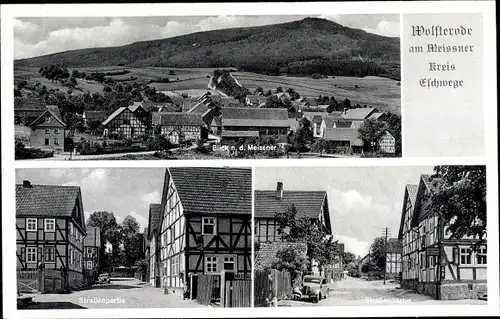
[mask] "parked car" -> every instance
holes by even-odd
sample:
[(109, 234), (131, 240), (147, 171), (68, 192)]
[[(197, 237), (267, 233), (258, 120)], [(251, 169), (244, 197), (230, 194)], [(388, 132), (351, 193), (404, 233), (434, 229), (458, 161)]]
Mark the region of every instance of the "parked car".
[(303, 277), (302, 287), (296, 287), (293, 292), (294, 298), (297, 299), (307, 299), (312, 301), (316, 303), (323, 299), (328, 297), (329, 294), (326, 277), (318, 276), (308, 275)]
[(102, 273), (104, 274), (99, 274), (97, 282), (99, 283), (97, 284), (109, 284), (110, 282), (110, 278), (109, 273)]

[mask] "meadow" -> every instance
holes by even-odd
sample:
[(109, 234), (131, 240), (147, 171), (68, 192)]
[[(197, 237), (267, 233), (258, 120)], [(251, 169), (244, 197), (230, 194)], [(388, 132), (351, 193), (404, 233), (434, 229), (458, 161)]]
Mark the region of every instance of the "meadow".
[[(348, 98), (352, 104), (366, 105), (370, 107), (375, 107), (382, 111), (389, 111), (400, 114), (401, 100), (401, 88), (398, 81), (386, 78), (371, 76), (362, 78), (354, 77), (329, 77), (321, 79), (313, 79), (309, 77), (271, 76), (248, 72), (232, 72), (233, 76), (245, 87), (252, 91), (261, 86), (265, 91), (270, 90), (274, 91), (279, 87), (285, 89), (292, 88), (302, 96), (316, 98), (320, 95), (334, 96), (338, 101)], [(172, 82), (167, 83), (153, 82), (148, 85), (159, 91), (168, 91), (179, 94), (186, 93), (190, 96), (200, 95), (207, 90), (208, 79), (215, 69), (211, 68), (163, 68), (159, 67), (133, 68), (114, 66), (115, 67), (78, 68), (79, 71), (92, 72), (112, 72), (125, 69), (131, 72), (123, 75), (108, 76), (118, 80), (127, 80), (132, 76), (137, 81), (142, 83), (167, 78)], [(40, 76), (37, 68), (19, 67), (14, 70), (15, 80), (27, 80), (34, 83), (38, 81), (49, 89), (58, 89), (65, 92), (69, 89), (55, 81), (53, 82)], [(88, 83), (82, 80), (78, 80), (78, 89), (73, 92), (79, 94), (89, 91), (102, 93), (103, 85), (98, 83)]]

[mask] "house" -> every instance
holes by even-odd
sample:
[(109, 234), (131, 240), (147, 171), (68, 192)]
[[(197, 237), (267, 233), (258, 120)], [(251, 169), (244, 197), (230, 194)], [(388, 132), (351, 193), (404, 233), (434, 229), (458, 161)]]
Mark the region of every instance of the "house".
[(288, 99), (289, 101), (290, 97), (290, 94), (287, 92), (280, 92), (275, 94), (277, 98), (283, 101), (283, 100)]
[(401, 221), (398, 238), (403, 244), (402, 257), (402, 288), (412, 289), (437, 299), (475, 299), (487, 292), (487, 250), (486, 243), (482, 244), (475, 252), (470, 247), (479, 240), (470, 236), (454, 240), (448, 232), (448, 223), (430, 208), (431, 202), (431, 195), (439, 188), (442, 181), (439, 176), (421, 175), (418, 185), (407, 185), (405, 189)]
[(321, 129), (321, 125), (323, 121), (323, 117), (320, 115), (314, 115), (311, 121), (311, 122), (313, 129), (313, 137), (322, 137), (323, 135), (323, 133)]
[(29, 125), (30, 129), (30, 146), (43, 149), (58, 151), (63, 151), (66, 135), (66, 124), (62, 119), (57, 106), (53, 105), (48, 105), (46, 110), (35, 120)]
[[(206, 280), (210, 280), (210, 299), (222, 301), (226, 281), (237, 276), (249, 277), (252, 271), (251, 259), (252, 179), (251, 169), (235, 168), (194, 168), (178, 167), (166, 169), (162, 195), (159, 233), (160, 237), (160, 274), (162, 287), (177, 292), (186, 289), (190, 298), (195, 299), (202, 293), (201, 286)], [(203, 278), (198, 281), (199, 275)]]
[(303, 117), (311, 121), (313, 120), (314, 116), (319, 116), (324, 117), (328, 116), (328, 113), (325, 111), (311, 111), (303, 110), (302, 113), (303, 113)]
[(150, 283), (150, 241), (148, 237), (149, 235), (149, 229), (147, 225), (144, 229), (143, 234), (143, 243), (144, 259), (147, 263), (147, 267), (145, 272), (145, 276), (143, 280), (144, 281)]
[(363, 273), (363, 266), (371, 263), (371, 254), (367, 254), (361, 259), (358, 265), (358, 269), (360, 274)]
[(350, 109), (344, 109), (344, 110), (341, 116), (343, 119), (350, 120), (364, 120), (368, 118), (373, 114), (377, 112), (378, 111), (374, 108), (354, 108)]
[(401, 271), (402, 259), (402, 246), (397, 238), (390, 238), (387, 240), (386, 259), (386, 278), (397, 278)]
[(362, 152), (363, 147), (364, 143), (358, 136), (358, 130), (353, 128), (326, 128), (324, 131), (324, 139), (331, 142), (333, 147), (335, 147), (338, 149), (342, 149), (348, 153), (358, 153)]
[(268, 241), (282, 241), (282, 236), (279, 232), (275, 217), (276, 212), (286, 212), (290, 205), (294, 204), (298, 212), (298, 218), (307, 217), (316, 220), (322, 224), (327, 235), (331, 235), (331, 226), (328, 203), (327, 194), (325, 191), (302, 191), (290, 190), (284, 191), (282, 182), (278, 182), (276, 191), (270, 190), (256, 190), (255, 193), (254, 231), (255, 241), (259, 242)]
[(377, 141), (377, 145), (380, 152), (392, 154), (395, 154), (395, 139), (393, 135), (391, 134), (386, 130), (379, 138)]
[(85, 126), (89, 126), (91, 122), (97, 122), (101, 123), (107, 118), (106, 113), (107, 112), (101, 111), (84, 111), (82, 116)]
[[(16, 184), (16, 265), (18, 272), (18, 281), (22, 279), (24, 271), (42, 269), (53, 278), (58, 279), (58, 287), (44, 287), (56, 290), (68, 290), (83, 286), (84, 280), (84, 266), (83, 262), (84, 246), (84, 239), (86, 235), (85, 219), (81, 192), (80, 187), (74, 186), (44, 185), (34, 185), (26, 180), (21, 184)], [(41, 290), (44, 285), (40, 283), (37, 288)]]
[(28, 98), (24, 98), (15, 97), (14, 102), (14, 123), (16, 124), (27, 125), (33, 122), (45, 112), (47, 108), (46, 105), (45, 100), (42, 98), (31, 94)]
[(84, 261), (83, 259), (85, 269), (97, 269), (99, 263), (101, 244), (100, 227), (93, 227), (89, 226), (86, 228), (87, 234), (84, 240)]
[(147, 113), (142, 107), (141, 105), (136, 104), (126, 107), (120, 107), (113, 113), (103, 122), (103, 126), (107, 129), (108, 134), (122, 134), (126, 138), (133, 138), (145, 134)]
[(160, 237), (159, 230), (161, 215), (161, 204), (150, 204), (149, 209), (147, 238), (149, 243), (149, 260), (148, 269), (149, 277), (146, 278), (153, 287), (161, 287), (160, 268)]
[(367, 118), (369, 119), (383, 121), (387, 120), (387, 118), (388, 118), (386, 113), (378, 112), (374, 112)]
[(212, 121), (212, 127), (214, 132), (235, 131), (258, 131), (260, 136), (282, 134), (287, 134), (289, 130), (288, 119), (288, 114), (286, 109), (266, 108), (224, 108), (221, 112), (222, 114), (220, 119), (214, 118)]
[(257, 107), (257, 108), (261, 107), (265, 105), (268, 98), (262, 95), (247, 95), (245, 100), (245, 104), (248, 106), (253, 107)]
[(202, 119), (201, 114), (195, 113), (188, 113), (174, 112), (172, 113), (161, 113), (160, 116), (159, 124), (161, 128), (161, 134), (168, 136), (172, 144), (178, 144), (187, 141), (200, 139), (202, 127), (206, 126)]

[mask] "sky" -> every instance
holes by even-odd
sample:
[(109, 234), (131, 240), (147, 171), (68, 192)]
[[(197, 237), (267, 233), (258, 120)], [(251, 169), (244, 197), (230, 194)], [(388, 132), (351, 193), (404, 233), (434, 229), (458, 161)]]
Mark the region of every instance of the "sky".
[(165, 168), (74, 168), (68, 169), (64, 168), (44, 169), (16, 169), (16, 183), (20, 184), (24, 180), (28, 180), (33, 184), (70, 185), (81, 186), (83, 205), (86, 221), (91, 213), (99, 211), (113, 212), (119, 224), (126, 216), (131, 215), (139, 222), (141, 231), (148, 225), (149, 203), (161, 203), (161, 195)]
[[(141, 41), (167, 38), (202, 31), (206, 31), (227, 28), (256, 26), (288, 22), (302, 19), (307, 16), (233, 16), (143, 17), (88, 17), (14, 18), (14, 53), (16, 59), (32, 57), (58, 52), (77, 49), (96, 47), (119, 46)], [(363, 29), (368, 32), (388, 36), (399, 36), (400, 31), (398, 14), (384, 14), (325, 15), (316, 16), (334, 21), (348, 27)]]
[(278, 181), (283, 182), (284, 190), (322, 190), (327, 191), (332, 228), (334, 238), (345, 244), (345, 250), (362, 257), (367, 254), (373, 239), (382, 235), (384, 227), (389, 227), (392, 237), (398, 237), (405, 185), (410, 184), (418, 184), (420, 174), (433, 174), (433, 167), (304, 167), (300, 168), (292, 167), (277, 167), (275, 168), (256, 168), (255, 177), (255, 190), (275, 190)]

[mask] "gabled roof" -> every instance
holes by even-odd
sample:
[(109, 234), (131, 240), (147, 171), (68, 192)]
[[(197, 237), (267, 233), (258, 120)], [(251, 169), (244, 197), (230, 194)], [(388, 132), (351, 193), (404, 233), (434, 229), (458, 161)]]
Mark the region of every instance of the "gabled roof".
[(257, 131), (232, 131), (224, 130), (222, 133), (222, 137), (259, 137), (259, 132)]
[(363, 146), (364, 144), (362, 140), (358, 136), (358, 130), (350, 128), (326, 128), (324, 131), (324, 139), (332, 141), (349, 141), (351, 144), (351, 146)]
[(267, 126), (272, 127), (288, 127), (288, 113), (286, 109), (268, 108), (224, 108), (222, 111), (222, 126), (252, 126), (263, 127)]
[(164, 112), (160, 114), (160, 119), (159, 123), (163, 126), (202, 126), (206, 124), (203, 122), (201, 114), (197, 113), (192, 113), (172, 112), (168, 113)]
[(206, 104), (199, 102), (201, 103), (198, 103), (186, 112), (191, 113), (198, 113), (203, 114), (206, 112), (210, 109)]
[(396, 238), (389, 238), (387, 241), (387, 253), (392, 253), (401, 254), (402, 252), (402, 245), (400, 241)]
[(276, 196), (277, 192), (276, 190), (255, 190), (255, 210), (254, 214), (255, 218), (274, 218), (276, 212), (285, 212), (291, 204), (294, 204), (298, 212), (298, 218), (304, 217), (319, 218), (321, 210), (324, 206), (327, 194), (326, 191), (305, 191), (283, 190), (283, 198), (281, 199)]
[(126, 107), (119, 107), (116, 111), (111, 114), (111, 115), (101, 124), (106, 125), (109, 123), (120, 114), (124, 111), (127, 110), (131, 111)]
[(384, 113), (380, 112), (374, 112), (376, 113), (372, 113), (368, 118), (368, 119), (372, 119), (376, 120), (385, 115)]
[(133, 102), (131, 106), (130, 104), (128, 107), (132, 112), (135, 112), (138, 108), (142, 108), (144, 111), (148, 111), (152, 109), (154, 107), (154, 103), (153, 103), (149, 101), (141, 101), (137, 102)]
[(404, 196), (402, 210), (400, 225), (398, 236), (398, 239), (402, 239), (403, 235), (404, 223), (406, 218), (405, 213), (407, 209), (406, 205), (408, 199), (410, 200), (412, 207), (410, 213), (413, 213), (415, 206), (416, 197), (417, 193), (418, 185), (411, 184), (407, 184), (405, 187), (405, 191)]
[(47, 105), (46, 107), (47, 109), (36, 119), (30, 124), (28, 125), (31, 126), (35, 124), (41, 119), (45, 117), (46, 113), (48, 113), (58, 121), (61, 125), (66, 126), (66, 123), (63, 121), (61, 116), (59, 110), (58, 106), (54, 105)]
[(355, 109), (350, 109), (346, 110), (346, 113), (342, 114), (342, 117), (346, 119), (357, 120), (362, 120), (367, 119), (370, 115), (376, 111), (374, 108), (353, 108)]
[(158, 233), (160, 227), (161, 213), (161, 204), (150, 204), (149, 208), (148, 227), (148, 231), (147, 238), (151, 238), (152, 235)]
[[(42, 185), (35, 185), (25, 186), (22, 184), (16, 184), (16, 217), (62, 217), (69, 218), (73, 217), (73, 210), (75, 205), (79, 205), (78, 198), (81, 200), (81, 192), (79, 186)], [(81, 220), (77, 220), (82, 228), (85, 229), (83, 211), (81, 211)]]
[(288, 125), (290, 126), (290, 130), (292, 131), (296, 131), (300, 126), (300, 120), (295, 118), (288, 118)]
[(106, 119), (106, 112), (104, 111), (84, 111), (85, 118), (88, 120), (96, 120), (101, 121), (105, 119)]
[(323, 117), (320, 115), (314, 115), (311, 121), (312, 123), (321, 124), (322, 120), (323, 122)]
[(84, 240), (84, 246), (99, 247), (101, 246), (100, 229), (100, 227), (88, 226), (87, 225), (86, 232), (87, 230), (87, 235)]
[(426, 174), (421, 174), (420, 180), (416, 195), (414, 211), (412, 221), (411, 223), (412, 227), (418, 226), (419, 222), (423, 220), (428, 217), (431, 212), (427, 210), (422, 209), (422, 206), (426, 204), (427, 200), (427, 197), (437, 190), (442, 182), (442, 179), (439, 177)]
[(338, 128), (351, 128), (353, 121), (349, 121), (342, 119), (335, 121), (335, 126)]
[(241, 168), (174, 167), (176, 168), (167, 168), (166, 176), (170, 175), (177, 191), (185, 214), (206, 214), (210, 215), (219, 214), (230, 214), (251, 215), (252, 211), (252, 169)]

